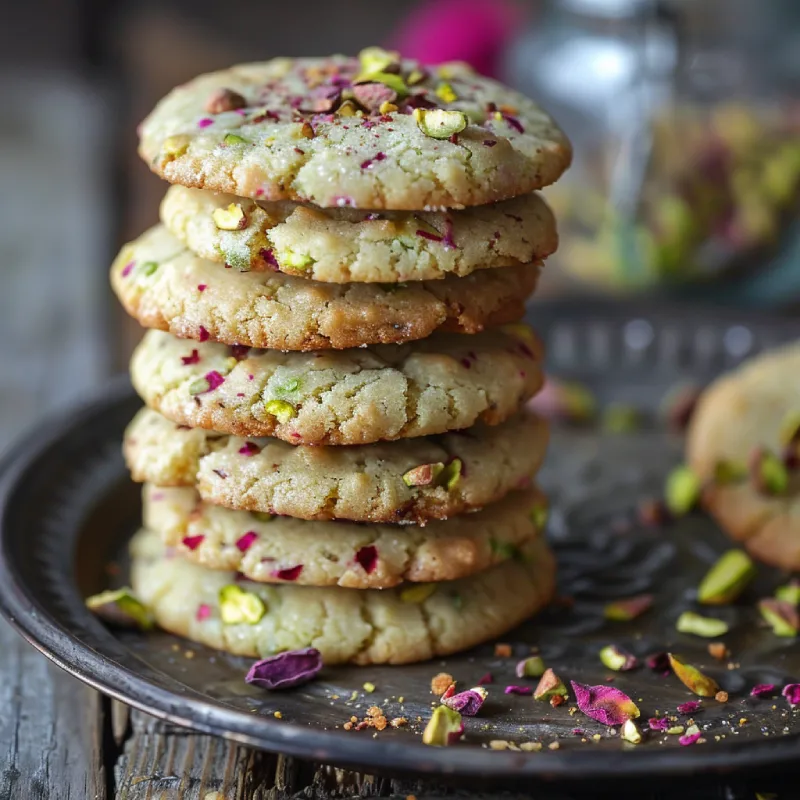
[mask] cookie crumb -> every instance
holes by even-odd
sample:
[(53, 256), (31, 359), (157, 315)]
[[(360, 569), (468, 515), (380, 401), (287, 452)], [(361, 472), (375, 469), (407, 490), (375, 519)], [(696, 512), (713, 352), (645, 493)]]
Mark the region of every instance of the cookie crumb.
[(442, 695), (447, 691), (449, 687), (454, 685), (455, 683), (453, 676), (448, 673), (440, 672), (431, 679), (431, 693), (438, 696)]
[(506, 643), (496, 643), (494, 649), (494, 656), (499, 657), (506, 658), (511, 657), (512, 653), (512, 649), (510, 644)]

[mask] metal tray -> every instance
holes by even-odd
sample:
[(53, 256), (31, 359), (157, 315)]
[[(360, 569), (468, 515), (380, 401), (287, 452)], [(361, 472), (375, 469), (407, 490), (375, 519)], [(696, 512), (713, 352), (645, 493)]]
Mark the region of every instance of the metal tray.
[[(706, 654), (707, 641), (675, 633), (674, 620), (689, 607), (700, 576), (727, 543), (715, 526), (699, 513), (660, 529), (641, 527), (634, 512), (639, 498), (659, 492), (666, 472), (680, 458), (681, 441), (653, 424), (627, 435), (609, 435), (590, 430), (556, 430), (542, 480), (553, 506), (549, 532), (560, 561), (560, 594), (574, 599), (573, 606), (558, 605), (504, 638), (521, 657), (535, 644), (561, 677), (592, 684), (612, 680), (639, 703), (644, 720), (691, 698), (679, 681), (642, 668), (628, 673), (609, 673), (596, 656), (604, 644), (616, 643), (641, 656), (672, 647), (713, 675), (730, 695), (728, 704), (706, 701), (695, 718), (708, 742), (680, 748), (675, 737), (649, 735), (635, 747), (566, 705), (554, 709), (524, 696), (504, 695), (504, 686), (521, 682), (514, 675), (515, 658), (496, 658), (492, 644), (440, 661), (406, 667), (325, 668), (317, 681), (286, 693), (266, 693), (243, 684), (248, 661), (214, 652), (169, 635), (111, 632), (85, 610), (82, 598), (109, 585), (108, 567), (139, 522), (139, 490), (128, 480), (119, 451), (123, 428), (139, 405), (126, 381), (117, 381), (80, 409), (37, 429), (8, 454), (0, 473), (0, 609), (25, 638), (63, 668), (106, 693), (171, 722), (282, 753), (382, 772), (419, 774), (505, 785), (528, 783), (532, 779), (591, 781), (715, 774), (787, 765), (800, 751), (800, 718), (779, 698), (751, 699), (748, 689), (756, 683), (782, 683), (800, 677), (800, 653), (792, 640), (779, 640), (758, 626), (753, 600), (770, 592), (780, 576), (765, 567), (740, 604), (718, 610), (733, 626), (725, 640), (738, 667), (730, 670)], [(603, 401), (620, 400), (652, 412), (666, 390), (681, 379), (705, 380), (751, 353), (799, 335), (800, 326), (683, 309), (623, 316), (616, 309), (553, 304), (533, 307), (530, 317), (548, 345), (551, 371), (586, 382)], [(468, 720), (465, 742), (450, 748), (426, 748), (419, 735), (431, 709), (430, 677), (444, 669), (468, 687), (489, 670), (496, 679), (480, 717)], [(654, 608), (632, 623), (604, 623), (601, 609), (608, 600), (646, 591), (656, 594)], [(344, 731), (341, 724), (375, 704), (412, 722), (406, 729)], [(559, 742), (558, 749), (532, 753), (490, 749), (481, 745), (498, 740)], [(376, 685), (373, 694), (363, 692), (364, 682)]]

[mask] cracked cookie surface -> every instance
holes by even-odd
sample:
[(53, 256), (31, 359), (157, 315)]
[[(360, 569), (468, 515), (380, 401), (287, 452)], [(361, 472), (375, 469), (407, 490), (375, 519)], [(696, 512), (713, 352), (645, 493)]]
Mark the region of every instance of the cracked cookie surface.
[(275, 436), (293, 444), (360, 444), (440, 433), (467, 428), (480, 421), (495, 425), (514, 415), (522, 403), (538, 391), (543, 383), (541, 343), (527, 326), (516, 323), (469, 336), (439, 333), (420, 342), (308, 353), (255, 350), (213, 343), (182, 340), (163, 332), (148, 330), (131, 359), (131, 379), (145, 403), (176, 423), (244, 436)]
[[(239, 270), (278, 271), (326, 283), (432, 281), (449, 276), (463, 277), (479, 270), (528, 264), (546, 258), (557, 249), (557, 237), (554, 217), (542, 198), (534, 194), (490, 205), (449, 212), (386, 212), (379, 214), (346, 208), (320, 209), (288, 202), (268, 204), (224, 194), (175, 186), (169, 189), (160, 207), (161, 219), (169, 231), (197, 255)], [(221, 229), (216, 220), (224, 221), (224, 214), (235, 214), (235, 230)]]
[[(464, 650), (510, 630), (549, 602), (555, 589), (555, 561), (542, 536), (523, 546), (519, 560), (510, 560), (474, 576), (448, 582), (406, 585), (384, 590), (359, 590), (345, 588), (266, 584), (237, 580), (235, 572), (217, 571), (191, 563), (175, 555), (168, 558), (164, 546), (155, 532), (141, 530), (131, 542), (131, 585), (137, 597), (150, 608), (159, 627), (206, 646), (244, 656), (259, 657), (310, 646), (320, 650), (324, 663), (393, 664), (411, 663)], [(233, 585), (256, 598), (257, 620), (252, 625), (246, 622), (224, 623), (220, 615), (220, 589)]]
[[(746, 474), (752, 454), (758, 448), (765, 448), (780, 458), (784, 456), (786, 444), (782, 439), (782, 430), (789, 414), (800, 414), (800, 346), (793, 344), (756, 356), (734, 371), (719, 378), (704, 391), (693, 414), (687, 437), (687, 461), (704, 483), (703, 504), (732, 538), (741, 543), (756, 558), (787, 570), (800, 570), (800, 471), (796, 468), (788, 469), (788, 485), (785, 491), (775, 495), (758, 489)], [(743, 472), (741, 479), (722, 483), (714, 479), (717, 465), (720, 461)]]
[(166, 486), (188, 486), (197, 489), (204, 500), (230, 508), (310, 519), (340, 519), (367, 522), (411, 522), (423, 524), (428, 520), (445, 519), (495, 502), (512, 490), (529, 484), (543, 462), (548, 440), (547, 424), (535, 415), (523, 414), (495, 427), (479, 426), (450, 434), (347, 447), (295, 446), (274, 438), (247, 439), (180, 427), (150, 409), (140, 411), (126, 430), (123, 449), (134, 479)]
[(143, 524), (158, 534), (165, 545), (178, 548), (181, 557), (211, 569), (233, 570), (257, 582), (373, 589), (389, 588), (404, 581), (421, 582), (449, 581), (468, 576), (518, 556), (522, 546), (536, 537), (547, 508), (544, 496), (535, 488), (515, 492), (488, 508), (452, 520), (432, 522), (426, 526), (319, 522), (237, 511), (202, 502), (194, 489), (160, 487), (147, 483), (143, 489)]
[(398, 343), (425, 338), (438, 329), (472, 334), (489, 327), (518, 320), (524, 315), (525, 301), (538, 281), (539, 265), (531, 265), (479, 271), (467, 277), (403, 284), (328, 284), (271, 272), (238, 273), (192, 254), (162, 226), (156, 226), (123, 248), (111, 268), (111, 284), (126, 311), (146, 327), (169, 331), (178, 337), (284, 350), (344, 349), (365, 344)]
[[(365, 69), (358, 59), (335, 56), (326, 58), (279, 59), (240, 65), (198, 77), (174, 89), (160, 101), (140, 127), (139, 153), (153, 171), (172, 183), (263, 200), (293, 200), (328, 207), (410, 210), (481, 205), (525, 194), (553, 183), (568, 166), (572, 156), (569, 142), (553, 120), (528, 97), (473, 72), (464, 64), (454, 63), (427, 69), (409, 61), (395, 63), (396, 75), (369, 82), (374, 92), (383, 92), (387, 81), (396, 84), (395, 102), (375, 109), (357, 84)], [(425, 134), (416, 117), (426, 117), (431, 106), (448, 112), (467, 126), (445, 139)], [(347, 116), (344, 109), (366, 115)]]

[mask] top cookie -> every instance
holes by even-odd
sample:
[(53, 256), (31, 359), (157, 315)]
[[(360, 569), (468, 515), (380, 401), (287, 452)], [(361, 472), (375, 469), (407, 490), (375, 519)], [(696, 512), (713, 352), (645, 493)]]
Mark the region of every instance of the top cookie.
[[(800, 420), (800, 346), (793, 344), (749, 361), (737, 370), (719, 379), (704, 392), (693, 415), (687, 438), (687, 461), (704, 483), (703, 502), (727, 532), (757, 558), (785, 569), (800, 570), (800, 478), (797, 437), (790, 443), (792, 420)], [(771, 453), (776, 463), (785, 462), (784, 485), (762, 485), (755, 461), (765, 452)]]
[(294, 200), (326, 207), (347, 206), (365, 209), (417, 210), (482, 205), (531, 192), (555, 182), (571, 161), (571, 145), (553, 120), (530, 99), (490, 79), (475, 74), (463, 63), (448, 63), (429, 69), (373, 47), (354, 58), (335, 56), (325, 58), (281, 59), (241, 65), (201, 76), (171, 91), (141, 124), (139, 153), (155, 172), (171, 182), (262, 200)]

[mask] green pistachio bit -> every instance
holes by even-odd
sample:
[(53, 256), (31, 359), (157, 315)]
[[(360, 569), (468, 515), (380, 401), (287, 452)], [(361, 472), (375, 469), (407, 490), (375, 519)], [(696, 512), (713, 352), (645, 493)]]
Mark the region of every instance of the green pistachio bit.
[(439, 99), (446, 103), (453, 103), (459, 98), (450, 83), (444, 82), (438, 85), (435, 91), (435, 93)]
[(266, 608), (261, 598), (254, 594), (243, 590), (235, 584), (228, 584), (219, 590), (220, 615), (223, 623), (228, 624), (246, 624), (253, 625), (259, 622), (266, 612)]
[(729, 626), (725, 621), (718, 619), (709, 617), (705, 617), (690, 611), (686, 611), (681, 614), (676, 622), (676, 628), (678, 632), (692, 634), (707, 638), (715, 638), (726, 634), (729, 630)]
[(244, 229), (247, 225), (247, 218), (240, 204), (236, 203), (231, 203), (227, 207), (215, 209), (212, 214), (212, 218), (217, 228), (221, 230), (231, 231)]
[(191, 382), (188, 388), (190, 395), (195, 395), (202, 394), (210, 390), (210, 385), (208, 381), (204, 376)]
[(716, 484), (723, 485), (727, 485), (739, 482), (745, 479), (748, 471), (746, 463), (729, 460), (719, 460), (714, 467), (713, 479)]
[(602, 648), (599, 652), (599, 657), (604, 666), (614, 671), (626, 671), (634, 668), (637, 664), (636, 658), (631, 654), (614, 645), (609, 645)]
[(396, 93), (398, 97), (402, 97), (408, 94), (408, 87), (401, 76), (396, 74), (379, 71), (373, 72), (361, 72), (353, 81), (354, 84), (370, 83), (381, 83)]
[(563, 682), (554, 672), (551, 668), (547, 668), (541, 676), (539, 683), (534, 691), (533, 696), (534, 700), (547, 701), (556, 696), (567, 697), (568, 692)]
[(508, 560), (518, 558), (520, 555), (520, 551), (518, 547), (512, 543), (500, 541), (490, 537), (489, 543), (491, 551), (502, 559)]
[(668, 652), (668, 658), (671, 666), (676, 677), (695, 694), (702, 697), (714, 697), (719, 690), (719, 687), (715, 680), (701, 672), (695, 667), (685, 662), (678, 657)]
[(701, 489), (700, 479), (689, 467), (682, 465), (672, 470), (667, 479), (665, 490), (665, 501), (670, 512), (676, 516), (684, 515), (693, 509), (699, 500)]
[(227, 145), (244, 144), (248, 143), (248, 140), (241, 136), (234, 134), (230, 133), (225, 135), (223, 142)]
[(544, 662), (541, 656), (535, 655), (524, 659), (517, 664), (516, 671), (517, 677), (535, 677), (539, 678), (544, 674), (546, 667)]
[(275, 515), (264, 512), (257, 511), (253, 511), (252, 514), (259, 522), (265, 523), (270, 522), (274, 519)]
[(653, 603), (653, 595), (649, 594), (644, 594), (611, 602), (604, 607), (604, 618), (611, 621), (624, 622), (630, 621), (636, 618), (649, 609)]
[(300, 378), (296, 377), (291, 377), (282, 383), (275, 386), (274, 391), (281, 394), (289, 394), (297, 392), (301, 388), (302, 382)]
[(628, 718), (623, 724), (620, 733), (621, 738), (633, 744), (639, 744), (642, 740), (642, 736), (635, 722)]
[(455, 489), (460, 483), (462, 471), (462, 460), (455, 458), (445, 465), (439, 476), (438, 480), (440, 484), (445, 486), (448, 491)]
[(177, 157), (185, 153), (189, 145), (189, 137), (184, 134), (182, 135), (176, 135), (168, 137), (164, 140), (162, 147), (163, 153), (168, 156)]
[(462, 131), (467, 127), (469, 120), (465, 113), (461, 111), (449, 110), (416, 108), (413, 114), (419, 128), (426, 136), (437, 139), (448, 139), (453, 135)]
[(684, 725), (676, 725), (669, 728), (665, 731), (668, 735), (680, 735), (684, 733), (685, 729)]
[(362, 72), (372, 73), (377, 72), (382, 72), (399, 62), (399, 54), (376, 46), (371, 46), (361, 50), (358, 56)]
[(405, 603), (421, 604), (435, 593), (437, 589), (437, 584), (432, 583), (426, 584), (418, 584), (402, 590), (400, 594), (401, 601)]
[(144, 276), (150, 276), (155, 273), (158, 268), (159, 264), (154, 261), (149, 261), (142, 263), (139, 269), (140, 273)]
[(701, 582), (698, 591), (698, 601), (705, 605), (721, 605), (730, 603), (736, 599), (756, 575), (756, 567), (745, 551), (733, 549), (724, 553), (709, 570)]
[(85, 601), (86, 607), (101, 619), (114, 626), (138, 628), (142, 630), (148, 630), (153, 627), (154, 621), (151, 613), (147, 607), (134, 596), (130, 588), (125, 587), (117, 590), (110, 590), (88, 597)]
[(790, 582), (777, 588), (775, 592), (775, 598), (780, 601), (787, 603), (795, 607), (800, 606), (800, 582), (796, 581), (790, 581)]
[(463, 726), (461, 714), (445, 705), (439, 705), (434, 710), (432, 715), (423, 732), (422, 740), (424, 744), (432, 746), (446, 746), (453, 743), (460, 737)]
[(409, 74), (406, 79), (407, 84), (411, 86), (415, 85), (422, 81), (425, 77), (425, 73), (417, 69), (413, 69)]
[(297, 411), (292, 404), (284, 400), (277, 399), (273, 399), (265, 402), (265, 408), (266, 412), (275, 416), (281, 424), (285, 424), (291, 419), (297, 415)]
[(609, 433), (626, 433), (636, 431), (641, 427), (642, 421), (640, 412), (635, 407), (617, 403), (613, 403), (605, 408), (602, 415), (602, 426), (603, 430)]
[(763, 618), (770, 626), (775, 636), (791, 638), (796, 637), (800, 628), (800, 616), (797, 609), (789, 603), (772, 598), (764, 598), (759, 603), (759, 610)]
[(532, 508), (530, 512), (530, 518), (534, 525), (538, 531), (543, 531), (546, 526), (549, 514), (549, 508), (544, 504), (538, 504)]
[(588, 388), (576, 382), (567, 382), (560, 385), (560, 391), (566, 419), (575, 422), (585, 422), (594, 418), (597, 412), (597, 404), (595, 398)]
[(405, 484), (410, 487), (423, 486), (427, 486), (435, 483), (445, 468), (444, 462), (437, 462), (436, 463), (420, 465), (411, 469), (404, 473), (402, 477)]
[(780, 432), (780, 443), (784, 446), (797, 442), (800, 437), (800, 410), (792, 410), (786, 414), (782, 422)]
[(276, 253), (276, 258), (282, 266), (294, 269), (305, 270), (315, 263), (315, 259), (307, 254), (298, 253), (288, 248)]
[(464, 602), (462, 595), (458, 593), (454, 593), (451, 597), (452, 602), (453, 606), (456, 610), (460, 610), (463, 608)]
[(783, 462), (771, 452), (763, 451), (755, 458), (752, 475), (753, 482), (758, 490), (769, 495), (781, 495), (785, 493), (788, 487), (789, 479), (788, 470)]

